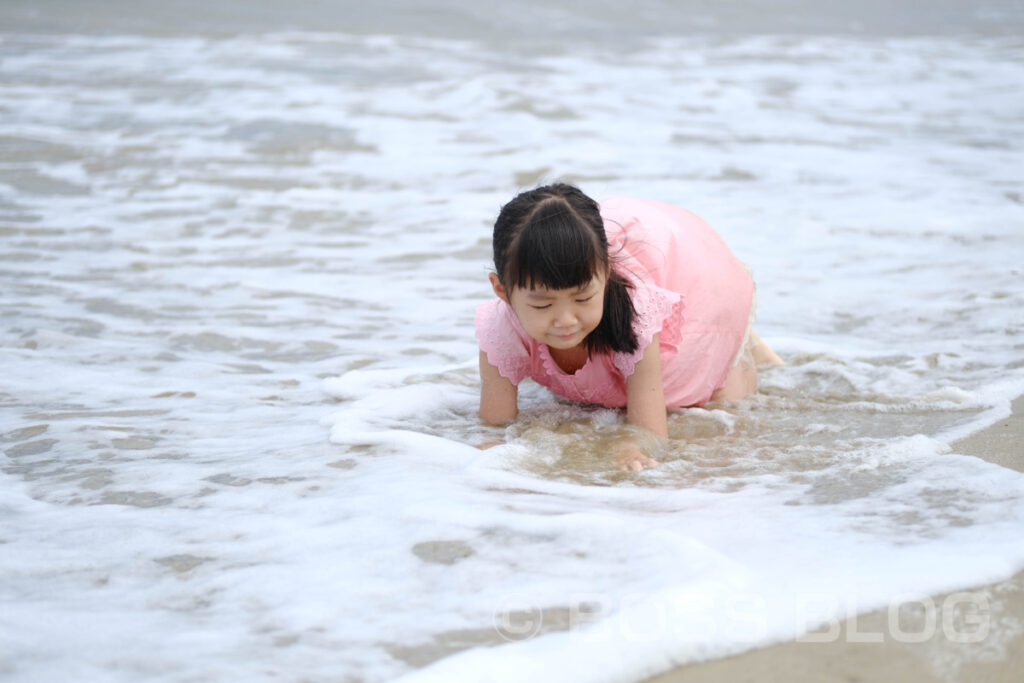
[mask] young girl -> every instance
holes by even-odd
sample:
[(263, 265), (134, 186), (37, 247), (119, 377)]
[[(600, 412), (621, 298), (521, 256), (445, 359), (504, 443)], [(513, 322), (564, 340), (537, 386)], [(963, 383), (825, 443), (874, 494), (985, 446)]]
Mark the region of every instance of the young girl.
[[(709, 401), (739, 399), (757, 390), (756, 363), (781, 361), (752, 331), (754, 285), (748, 272), (711, 228), (694, 214), (664, 203), (618, 196), (598, 204), (573, 185), (555, 184), (523, 192), (501, 209), (492, 233), (495, 271), (489, 277), (497, 298), (481, 305), (476, 311), (476, 333), (480, 343), (481, 419), (493, 425), (517, 417), (517, 384), (528, 376), (558, 395), (577, 402), (627, 408), (627, 421), (667, 438), (666, 408), (702, 405)], [(657, 463), (633, 447), (620, 454), (620, 465), (634, 470)]]

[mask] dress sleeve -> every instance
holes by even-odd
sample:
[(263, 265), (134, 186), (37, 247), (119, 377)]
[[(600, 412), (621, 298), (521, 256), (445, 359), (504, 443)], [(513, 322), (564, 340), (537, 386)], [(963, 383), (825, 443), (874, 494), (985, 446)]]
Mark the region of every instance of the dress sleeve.
[(660, 344), (672, 346), (679, 341), (682, 318), (685, 305), (681, 294), (654, 285), (635, 281), (632, 293), (632, 299), (636, 314), (633, 327), (638, 343), (638, 349), (632, 353), (615, 352), (613, 361), (617, 369), (626, 377), (630, 376), (655, 335), (660, 334)]
[(514, 314), (506, 303), (499, 299), (494, 299), (477, 306), (475, 319), (476, 335), (481, 349), (486, 355), (489, 362), (496, 367), (501, 375), (517, 385), (530, 374), (530, 355), (524, 336), (519, 333), (517, 321), (513, 320)]

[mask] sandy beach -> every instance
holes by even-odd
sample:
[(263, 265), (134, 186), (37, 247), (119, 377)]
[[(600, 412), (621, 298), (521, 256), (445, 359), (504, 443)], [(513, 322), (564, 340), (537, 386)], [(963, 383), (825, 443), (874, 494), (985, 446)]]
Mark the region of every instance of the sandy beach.
[[(1021, 683), (1024, 675), (1024, 571), (1007, 580), (967, 591), (982, 598), (989, 608), (990, 628), (987, 637), (976, 643), (953, 642), (937, 627), (934, 637), (921, 642), (906, 642), (893, 636), (888, 609), (860, 615), (844, 623), (823, 642), (787, 642), (726, 658), (681, 667), (650, 679), (647, 683), (709, 683), (713, 682), (806, 683), (835, 683), (853, 681), (885, 681), (889, 683), (973, 682), (1002, 683)], [(1023, 395), (1012, 403), (1012, 415), (969, 437), (953, 443), (953, 451), (981, 458), (1004, 467), (1024, 472), (1024, 399)], [(941, 595), (933, 597), (939, 611), (949, 596)]]

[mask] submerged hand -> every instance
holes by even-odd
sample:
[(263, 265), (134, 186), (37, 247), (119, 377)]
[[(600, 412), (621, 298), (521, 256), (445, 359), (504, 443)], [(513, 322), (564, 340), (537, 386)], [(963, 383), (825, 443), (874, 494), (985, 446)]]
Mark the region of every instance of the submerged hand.
[(652, 467), (657, 466), (659, 462), (649, 457), (637, 448), (632, 446), (622, 448), (617, 452), (618, 469), (625, 471), (640, 471), (647, 467)]

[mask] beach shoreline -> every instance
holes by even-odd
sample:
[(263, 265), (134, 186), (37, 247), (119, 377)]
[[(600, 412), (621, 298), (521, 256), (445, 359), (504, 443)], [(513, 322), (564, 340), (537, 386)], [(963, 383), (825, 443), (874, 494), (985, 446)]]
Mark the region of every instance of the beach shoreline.
[[(990, 626), (987, 637), (977, 643), (954, 642), (937, 628), (933, 637), (917, 642), (894, 636), (890, 610), (879, 610), (852, 617), (825, 637), (811, 637), (772, 645), (725, 658), (685, 665), (648, 679), (645, 683), (741, 683), (746, 681), (764, 683), (836, 683), (852, 681), (885, 681), (889, 683), (920, 683), (960, 681), (985, 681), (991, 683), (1020, 683), (1024, 664), (1024, 574), (1023, 570), (1007, 580), (971, 589), (932, 597), (937, 613), (963, 595), (974, 596), (985, 602)], [(1012, 415), (976, 433), (951, 444), (952, 452), (976, 457), (1024, 473), (1024, 395), (1012, 401)]]

